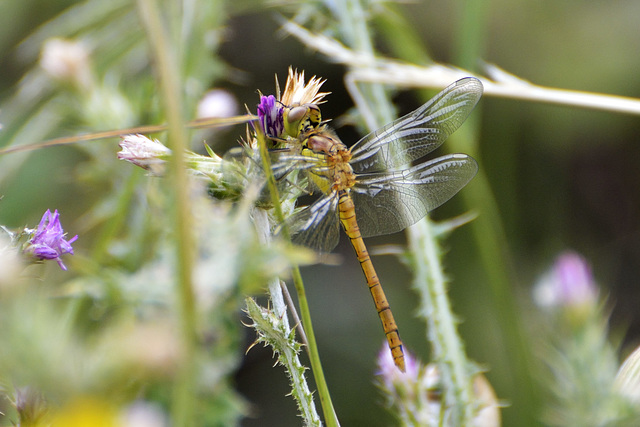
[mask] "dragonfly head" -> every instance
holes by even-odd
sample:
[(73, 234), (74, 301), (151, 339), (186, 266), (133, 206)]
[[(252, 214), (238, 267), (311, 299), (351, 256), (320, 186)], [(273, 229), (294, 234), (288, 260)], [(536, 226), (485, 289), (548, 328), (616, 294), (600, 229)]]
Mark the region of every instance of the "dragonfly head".
[(310, 132), (318, 127), (322, 121), (320, 108), (315, 104), (293, 104), (292, 106), (284, 106), (283, 117), (285, 132), (292, 137), (297, 138)]

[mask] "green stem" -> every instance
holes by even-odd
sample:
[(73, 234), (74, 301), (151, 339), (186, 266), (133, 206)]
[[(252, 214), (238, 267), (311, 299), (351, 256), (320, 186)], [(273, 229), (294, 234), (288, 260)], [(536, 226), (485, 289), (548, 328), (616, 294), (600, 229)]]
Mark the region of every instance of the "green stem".
[(125, 181), (125, 185), (121, 187), (120, 193), (117, 199), (117, 204), (114, 214), (109, 218), (101, 229), (100, 234), (95, 238), (91, 258), (96, 265), (102, 265), (108, 253), (109, 244), (111, 243), (114, 235), (117, 235), (125, 221), (138, 183), (143, 175), (137, 168), (132, 168), (131, 174)]
[(196, 364), (196, 315), (192, 279), (193, 250), (195, 246), (191, 223), (190, 206), (187, 190), (188, 186), (184, 155), (187, 145), (184, 130), (185, 123), (182, 112), (182, 96), (178, 70), (181, 69), (176, 51), (177, 45), (169, 43), (158, 6), (154, 0), (138, 0), (141, 19), (145, 26), (151, 46), (154, 61), (157, 65), (161, 94), (168, 125), (168, 137), (173, 153), (169, 162), (169, 177), (168, 182), (172, 191), (176, 230), (174, 235), (176, 251), (177, 287), (182, 333), (183, 359), (174, 391), (172, 417), (173, 425), (187, 427), (195, 426)]
[[(339, 424), (331, 399), (328, 387), (323, 372), (314, 332), (312, 324), (310, 312), (301, 274), (298, 266), (292, 266), (292, 273), (293, 281), (297, 293), (301, 316), (302, 324), (306, 334), (308, 344), (307, 348), (312, 370), (317, 387), (326, 423), (330, 427), (337, 427)], [(291, 241), (288, 228), (284, 226), (285, 220), (280, 203), (280, 199), (275, 179), (272, 172), (269, 154), (266, 145), (265, 137), (258, 131), (257, 136), (263, 168), (267, 177), (267, 183), (274, 208), (276, 220), (281, 224), (283, 224), (281, 234), (286, 241)]]
[[(422, 290), (423, 309), (431, 314), (427, 319), (430, 331), (429, 335), (439, 367), (444, 391), (444, 399), (447, 408), (451, 410), (449, 417), (453, 425), (469, 425), (473, 414), (473, 400), (471, 390), (471, 383), (467, 369), (468, 363), (463, 345), (457, 333), (454, 316), (446, 296), (444, 274), (437, 249), (437, 243), (430, 230), (427, 218), (408, 230), (412, 251), (420, 270), (416, 272), (416, 281), (425, 280), (417, 289)], [(367, 54), (373, 57), (374, 53), (365, 19), (358, 19), (363, 16), (360, 2), (343, 0), (337, 3), (342, 6), (340, 23), (349, 28), (353, 49)], [(382, 85), (371, 84), (357, 87), (361, 92), (361, 98), (367, 106), (371, 106), (374, 118), (367, 121), (369, 125), (376, 123), (377, 127), (394, 119), (391, 107), (392, 103)], [(423, 271), (424, 266), (429, 266), (429, 271)]]
[[(540, 402), (531, 370), (531, 349), (525, 338), (526, 334), (522, 325), (511, 289), (511, 281), (509, 277), (510, 260), (507, 239), (500, 218), (499, 210), (486, 175), (481, 170), (474, 180), (474, 190), (461, 193), (467, 205), (476, 207), (483, 212), (471, 225), (474, 236), (480, 250), (480, 257), (487, 275), (503, 339), (512, 353), (507, 369), (513, 379), (511, 388), (515, 391), (511, 397), (513, 408), (517, 408), (523, 416), (517, 417), (520, 425), (535, 425)], [(454, 63), (464, 69), (475, 70), (484, 49), (486, 23), (490, 2), (486, 0), (464, 0), (459, 3), (459, 24), (456, 34)], [(449, 147), (454, 151), (463, 151), (479, 159), (476, 134), (479, 135), (480, 117), (476, 109), (476, 114), (472, 115), (463, 128), (450, 138)]]
[(410, 253), (419, 255), (413, 265), (415, 280), (415, 287), (421, 298), (421, 314), (426, 319), (429, 340), (432, 345), (433, 359), (437, 361), (443, 385), (451, 385), (445, 389), (444, 400), (444, 407), (454, 409), (451, 414), (451, 425), (468, 425), (473, 417), (473, 396), (467, 367), (468, 363), (463, 344), (457, 333), (455, 320), (447, 294), (446, 281), (442, 264), (440, 258), (440, 251), (431, 222), (427, 219), (423, 219), (407, 231)]

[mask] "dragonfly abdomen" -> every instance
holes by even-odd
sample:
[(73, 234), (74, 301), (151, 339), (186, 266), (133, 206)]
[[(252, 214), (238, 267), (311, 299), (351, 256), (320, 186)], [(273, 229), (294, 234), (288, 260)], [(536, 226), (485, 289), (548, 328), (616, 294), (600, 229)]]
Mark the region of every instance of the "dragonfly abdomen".
[(352, 200), (348, 191), (344, 190), (340, 190), (338, 203), (340, 220), (347, 235), (351, 241), (364, 274), (382, 324), (394, 362), (401, 371), (405, 373), (405, 366), (403, 349), (403, 345), (398, 332), (398, 328), (383, 290), (381, 284), (361, 235), (356, 219), (354, 205)]

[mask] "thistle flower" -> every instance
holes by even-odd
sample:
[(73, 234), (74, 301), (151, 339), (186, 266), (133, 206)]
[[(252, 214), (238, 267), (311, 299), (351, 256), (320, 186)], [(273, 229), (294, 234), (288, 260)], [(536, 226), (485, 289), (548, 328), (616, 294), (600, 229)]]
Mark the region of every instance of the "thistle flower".
[(49, 409), (46, 401), (44, 397), (41, 393), (30, 387), (24, 387), (15, 389), (14, 398), (12, 402), (20, 419), (20, 425), (31, 426), (37, 426), (42, 425), (43, 421), (47, 414)]
[(314, 76), (310, 79), (308, 83), (305, 83), (304, 71), (299, 73), (296, 69), (295, 72), (290, 66), (284, 92), (281, 97), (278, 82), (276, 77), (277, 97), (272, 95), (265, 96), (261, 95), (260, 102), (257, 108), (257, 113), (262, 131), (265, 135), (275, 137), (281, 137), (285, 129), (283, 119), (283, 107), (288, 107), (306, 104), (318, 104), (322, 103), (324, 98), (330, 92), (318, 92), (325, 81)]
[(119, 144), (122, 149), (117, 155), (118, 159), (127, 161), (144, 169), (149, 170), (154, 173), (161, 173), (161, 166), (164, 162), (166, 157), (170, 156), (172, 151), (156, 139), (152, 140), (141, 134), (131, 134), (123, 136)]
[(81, 42), (56, 38), (51, 38), (45, 42), (41, 54), (40, 61), (40, 65), (45, 72), (57, 80), (69, 82), (81, 88), (86, 88), (90, 86), (92, 78), (88, 50)]
[[(442, 387), (439, 371), (436, 364), (423, 365), (409, 352), (405, 350), (406, 373), (400, 372), (395, 365), (393, 358), (385, 342), (378, 358), (378, 375), (380, 379), (379, 386), (386, 395), (388, 405), (404, 426), (440, 426), (444, 415), (440, 413), (444, 407), (442, 400)], [(501, 420), (498, 401), (489, 382), (482, 374), (476, 374), (473, 380), (473, 391), (477, 404), (471, 426), (476, 427), (495, 427), (500, 426)]]
[(160, 406), (154, 403), (143, 401), (136, 401), (125, 409), (124, 413), (120, 417), (120, 427), (167, 427), (169, 424), (167, 417)]
[(640, 406), (640, 347), (638, 347), (627, 357), (617, 373), (614, 385), (618, 392), (622, 395), (626, 397), (637, 406)]
[(592, 307), (597, 303), (598, 290), (589, 266), (585, 259), (577, 253), (571, 252), (565, 252), (558, 257), (552, 268), (536, 285), (534, 289), (534, 300), (539, 306), (544, 308), (563, 307), (571, 310)]
[(419, 363), (413, 355), (407, 351), (405, 353), (405, 372), (401, 372), (396, 366), (392, 355), (386, 344), (381, 350), (378, 356), (378, 370), (377, 374), (383, 382), (383, 388), (395, 394), (412, 394), (411, 388), (413, 384), (417, 383), (419, 375)]
[(71, 244), (77, 240), (77, 235), (69, 240), (65, 240), (65, 234), (59, 220), (59, 215), (56, 209), (53, 214), (48, 209), (43, 216), (37, 230), (32, 232), (32, 236), (23, 249), (25, 253), (30, 255), (39, 260), (56, 260), (61, 268), (66, 271), (67, 269), (60, 257), (68, 253), (73, 255), (73, 249)]
[(378, 364), (379, 370), (377, 374), (380, 380), (379, 385), (386, 396), (388, 408), (401, 420), (401, 424), (405, 426), (417, 425), (426, 426), (437, 425), (441, 406), (439, 387), (439, 377), (433, 375), (433, 370), (427, 369), (409, 352), (405, 350), (405, 359), (406, 369), (404, 373), (397, 369), (390, 351), (386, 345), (380, 351), (378, 358)]
[(304, 71), (298, 73), (296, 69), (295, 71), (289, 66), (289, 72), (284, 92), (280, 100), (281, 104), (288, 106), (308, 104), (317, 104), (322, 103), (325, 96), (329, 94), (329, 92), (318, 92), (326, 80), (322, 80), (314, 75), (305, 85)]
[(259, 121), (263, 134), (272, 137), (280, 137), (284, 131), (283, 114), (283, 107), (272, 94), (268, 96), (261, 96), (260, 103), (257, 108), (257, 113)]

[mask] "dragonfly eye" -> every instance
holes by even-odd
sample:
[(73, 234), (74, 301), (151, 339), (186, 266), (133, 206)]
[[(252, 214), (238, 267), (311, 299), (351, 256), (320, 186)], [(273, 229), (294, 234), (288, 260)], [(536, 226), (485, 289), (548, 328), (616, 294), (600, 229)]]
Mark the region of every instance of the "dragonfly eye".
[(309, 109), (306, 105), (298, 106), (294, 107), (286, 108), (285, 119), (291, 124), (299, 122), (305, 117)]
[(284, 114), (283, 114), (285, 129), (288, 134), (293, 137), (298, 137), (316, 128), (321, 122), (321, 113), (319, 107), (313, 103), (284, 108)]

